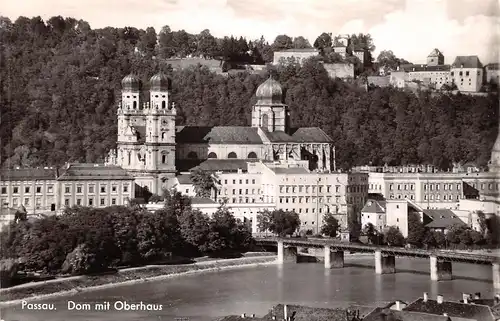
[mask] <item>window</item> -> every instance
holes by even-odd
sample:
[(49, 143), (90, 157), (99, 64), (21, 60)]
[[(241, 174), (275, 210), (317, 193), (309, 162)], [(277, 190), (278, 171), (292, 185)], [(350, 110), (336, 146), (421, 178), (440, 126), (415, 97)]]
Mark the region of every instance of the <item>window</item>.
[(103, 206), (105, 205), (105, 200), (106, 199), (102, 198), (100, 200), (100, 205)]
[(30, 187), (25, 187), (25, 193), (30, 193)]
[(186, 189), (185, 192), (187, 195), (189, 193), (189, 189)]
[(69, 206), (69, 199), (65, 199), (65, 206)]
[(41, 204), (41, 198), (36, 198), (35, 203), (36, 201), (36, 206), (40, 206)]
[(69, 186), (65, 186), (65, 193), (68, 194), (70, 193), (70, 187)]
[(6, 187), (2, 187), (1, 190), (1, 194), (7, 194), (7, 188)]
[(36, 193), (41, 193), (42, 191), (42, 187), (41, 186), (37, 186), (36, 189)]
[(13, 187), (13, 192), (14, 194), (18, 194), (19, 190), (19, 188), (17, 187)]
[(166, 164), (166, 155), (162, 155), (162, 164)]
[(77, 186), (77, 193), (82, 193), (82, 186)]
[(94, 187), (95, 186), (91, 185), (89, 187), (89, 193), (94, 193)]
[(81, 206), (81, 202), (82, 204), (81, 200), (82, 201), (81, 199), (77, 199), (77, 205), (80, 206)]
[(93, 199), (91, 198), (88, 199), (88, 204), (89, 206), (93, 206)]
[(252, 184), (255, 184), (256, 180), (255, 182), (255, 179), (252, 179)]
[(239, 183), (239, 184), (243, 184), (243, 182), (240, 178)]
[(13, 206), (16, 207), (18, 206), (18, 199), (17, 198), (13, 198)]
[(468, 76), (469, 76), (469, 71), (466, 71), (465, 75)]
[(106, 187), (105, 186), (101, 186), (100, 188), (100, 192), (102, 193), (106, 193)]
[(116, 198), (112, 198), (111, 203), (112, 205), (116, 205)]
[(123, 186), (123, 192), (126, 193), (128, 192), (128, 184), (127, 184)]
[(117, 192), (117, 186), (116, 185), (112, 185), (112, 192), (115, 193)]

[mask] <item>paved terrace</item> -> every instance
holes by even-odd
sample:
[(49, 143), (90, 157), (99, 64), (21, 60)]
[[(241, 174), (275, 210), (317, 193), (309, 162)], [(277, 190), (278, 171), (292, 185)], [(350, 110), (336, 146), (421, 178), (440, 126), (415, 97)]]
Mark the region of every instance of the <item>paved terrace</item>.
[(324, 239), (309, 239), (287, 238), (255, 238), (258, 245), (268, 245), (275, 246), (279, 241), (286, 245), (293, 245), (301, 247), (310, 247), (321, 248), (328, 246), (334, 250), (345, 250), (359, 252), (375, 252), (379, 251), (385, 254), (398, 257), (415, 257), (426, 258), (435, 257), (439, 260), (443, 260), (466, 263), (490, 265), (494, 263), (500, 263), (500, 256), (496, 255), (479, 254), (459, 252), (455, 252), (436, 250), (413, 249), (396, 247), (373, 245), (367, 245), (352, 243), (347, 243), (336, 240)]

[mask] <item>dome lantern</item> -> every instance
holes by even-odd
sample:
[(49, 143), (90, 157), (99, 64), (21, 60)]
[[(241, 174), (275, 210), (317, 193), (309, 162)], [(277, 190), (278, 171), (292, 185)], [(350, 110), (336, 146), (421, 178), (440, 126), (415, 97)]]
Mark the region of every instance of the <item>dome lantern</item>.
[(171, 88), (171, 81), (164, 73), (160, 72), (151, 77), (150, 80), (150, 91), (169, 91)]
[(139, 91), (140, 89), (140, 80), (133, 74), (129, 74), (123, 78), (121, 83), (122, 85), (122, 90), (125, 91)]
[(282, 87), (279, 82), (275, 80), (270, 76), (267, 80), (258, 87), (256, 91), (256, 96), (258, 100), (256, 104), (282, 104), (283, 98), (283, 92)]

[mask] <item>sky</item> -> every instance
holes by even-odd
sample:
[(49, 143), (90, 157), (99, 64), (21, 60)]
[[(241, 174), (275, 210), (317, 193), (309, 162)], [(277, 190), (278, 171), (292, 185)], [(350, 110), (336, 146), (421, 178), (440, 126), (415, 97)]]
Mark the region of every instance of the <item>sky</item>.
[(338, 34), (369, 33), (375, 41), (375, 58), (381, 50), (392, 50), (395, 55), (415, 63), (425, 63), (426, 57), (435, 47), (445, 54), (445, 63), (452, 63), (456, 55), (477, 55), (484, 64), (499, 61), (500, 33), (500, 0), (263, 0), (73, 0), (0, 0), (0, 14), (14, 20), (20, 16), (40, 16), (46, 20), (53, 16), (71, 17), (88, 21), (92, 28), (133, 26), (139, 28), (154, 27), (158, 33), (166, 24), (173, 30), (183, 29), (191, 33), (198, 33), (207, 28), (215, 36), (243, 36), (250, 40), (258, 39), (262, 34), (271, 44), (277, 35), (286, 34), (292, 37), (301, 36), (308, 38), (311, 43), (323, 32)]

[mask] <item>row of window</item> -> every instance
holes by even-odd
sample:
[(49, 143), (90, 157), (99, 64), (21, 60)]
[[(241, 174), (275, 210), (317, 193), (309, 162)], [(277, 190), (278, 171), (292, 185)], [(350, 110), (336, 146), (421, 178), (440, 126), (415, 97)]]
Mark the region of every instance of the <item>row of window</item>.
[[(85, 204), (83, 199), (81, 198), (77, 198), (76, 201), (75, 205), (82, 206), (93, 206), (95, 205), (94, 198), (89, 198), (87, 199), (87, 203)], [(109, 204), (107, 204), (106, 199), (107, 198), (100, 198), (99, 201), (99, 205), (101, 206), (114, 205), (118, 205), (117, 200), (118, 202), (117, 198), (111, 198), (111, 200)], [(64, 205), (69, 207), (71, 203), (69, 198), (64, 199)]]
[[(228, 159), (237, 159), (238, 157), (236, 153), (234, 152), (230, 152), (227, 156)], [(254, 152), (250, 152), (247, 156), (246, 158), (249, 159), (257, 159), (257, 154)], [(218, 157), (216, 153), (214, 152), (210, 152), (207, 157), (209, 159), (217, 159)], [(188, 154), (188, 158), (192, 159), (196, 159), (197, 158), (197, 154), (195, 152), (191, 152)]]
[[(20, 205), (19, 200), (21, 199), (17, 198), (12, 198), (12, 206), (8, 203), (7, 199), (2, 199), (0, 200), (1, 204), (2, 207), (16, 207)], [(31, 197), (27, 197), (22, 200), (24, 201), (23, 204), (25, 206), (31, 206)], [(39, 198), (35, 198), (35, 206), (42, 206), (42, 199), (38, 197)]]
[[(254, 179), (250, 179), (252, 180), (247, 179), (243, 180), (244, 179), (238, 179), (240, 180), (233, 179), (232, 182), (232, 184), (237, 184), (238, 181), (240, 185), (242, 185), (244, 181), (245, 183), (243, 184), (249, 184), (251, 181), (251, 184), (256, 184), (256, 180)], [(228, 184), (228, 180), (226, 178), (224, 181), (225, 186), (226, 185)]]
[[(15, 194), (19, 194), (20, 189), (21, 188), (17, 186), (13, 186), (12, 189), (12, 193)], [(43, 189), (43, 186), (36, 186), (35, 189), (36, 193), (38, 194), (42, 193)], [(1, 194), (8, 194), (8, 187), (1, 187)], [(31, 186), (25, 186), (24, 189), (24, 193), (26, 194), (31, 192)], [(53, 185), (47, 185), (47, 193), (53, 193)]]
[[(106, 193), (107, 189), (107, 185), (100, 185), (100, 193)], [(88, 188), (88, 193), (95, 193), (95, 186), (93, 185), (89, 185)], [(113, 193), (117, 193), (118, 191), (118, 185), (112, 185), (111, 188), (111, 192)], [(76, 186), (76, 193), (78, 194), (83, 193), (83, 186)], [(71, 186), (65, 186), (65, 194), (71, 194)], [(123, 192), (126, 193), (129, 191), (129, 187), (127, 183), (126, 185), (123, 185)]]
[[(489, 183), (488, 185), (488, 189), (490, 190), (494, 190), (494, 189), (498, 191), (499, 189), (499, 185), (498, 183), (494, 184), (495, 183)], [(473, 188), (477, 188), (478, 187), (482, 190), (486, 189), (486, 183), (483, 183), (479, 184), (473, 183), (472, 186)]]
[[(446, 201), (459, 201), (460, 197), (460, 195), (443, 195), (443, 200)], [(435, 195), (424, 195), (424, 200), (440, 200), (441, 198), (439, 194)]]
[[(257, 189), (245, 189), (245, 195), (251, 194), (252, 195), (259, 194), (259, 190)], [(224, 195), (228, 195), (228, 189), (224, 188)], [(236, 189), (232, 189), (232, 194), (234, 195), (238, 194), (235, 192), (237, 191)], [(239, 189), (239, 195), (243, 195), (243, 189)], [(218, 192), (218, 195), (221, 195), (222, 193), (222, 191), (220, 189)]]
[[(440, 189), (441, 184), (439, 183), (435, 183), (437, 184), (424, 184), (424, 191), (431, 190), (429, 191), (433, 191), (434, 189), (437, 191), (441, 190)], [(449, 190), (449, 191), (453, 190), (453, 186), (454, 184), (444, 183), (443, 184), (443, 190)], [(456, 190), (458, 191), (461, 190), (461, 183), (455, 184), (456, 186)]]
[[(280, 197), (280, 203), (303, 203), (304, 200), (304, 203), (315, 203), (318, 198), (319, 203), (323, 203), (323, 198), (321, 197), (315, 198), (317, 197)], [(329, 197), (326, 197), (325, 202), (328, 203), (332, 203), (333, 198)], [(339, 203), (340, 201), (340, 197), (338, 196), (336, 197), (335, 198), (335, 203)]]
[[(397, 190), (414, 190), (415, 186), (415, 184), (397, 184)], [(394, 184), (390, 184), (389, 186), (389, 190), (394, 190)]]

